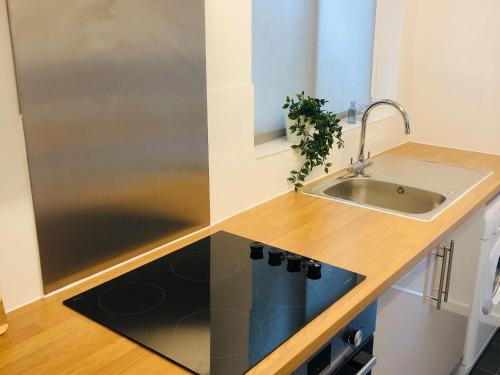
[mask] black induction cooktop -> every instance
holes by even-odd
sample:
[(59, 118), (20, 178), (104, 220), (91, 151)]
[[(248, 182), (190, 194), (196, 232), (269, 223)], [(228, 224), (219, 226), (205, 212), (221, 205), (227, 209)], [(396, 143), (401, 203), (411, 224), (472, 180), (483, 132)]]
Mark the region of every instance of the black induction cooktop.
[(190, 370), (200, 374), (240, 374), (247, 371), (282, 343), (362, 281), (364, 276), (286, 251), (225, 232), (219, 232), (64, 301), (65, 305)]

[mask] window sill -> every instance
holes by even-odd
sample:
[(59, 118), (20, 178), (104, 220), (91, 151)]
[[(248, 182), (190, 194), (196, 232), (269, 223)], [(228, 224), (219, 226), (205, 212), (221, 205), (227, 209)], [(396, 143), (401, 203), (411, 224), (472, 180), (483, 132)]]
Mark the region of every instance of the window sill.
[(268, 142), (263, 143), (254, 146), (254, 160), (260, 159), (277, 154), (290, 150), (293, 143), (288, 141), (286, 137), (277, 138)]
[[(293, 143), (288, 141), (285, 136), (254, 146), (254, 160), (262, 159), (271, 156), (288, 151), (292, 151), (291, 146)], [(370, 114), (368, 124), (380, 121), (391, 117), (395, 115), (395, 111), (390, 108), (384, 108), (382, 109), (378, 109)], [(357, 120), (356, 123), (348, 123), (346, 118), (340, 119), (340, 125), (342, 125), (344, 133), (361, 127), (361, 119)]]

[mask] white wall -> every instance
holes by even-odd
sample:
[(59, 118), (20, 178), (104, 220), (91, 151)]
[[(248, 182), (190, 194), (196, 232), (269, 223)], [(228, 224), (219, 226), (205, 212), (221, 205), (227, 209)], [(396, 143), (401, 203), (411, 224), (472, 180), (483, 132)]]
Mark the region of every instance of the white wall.
[(413, 119), (416, 124), (414, 140), (421, 142), (500, 154), (500, 118), (498, 111), (500, 100), (500, 25), (498, 19), (500, 12), (500, 1), (496, 0), (419, 0), (416, 15), (418, 32), (415, 39), (413, 79), (412, 85), (413, 89), (412, 113)]
[(40, 271), (32, 205), (22, 124), (18, 109), (17, 95), (6, 12), (5, 1), (1, 0), (0, 6), (0, 156), (0, 292), (4, 298), (6, 310), (10, 310), (18, 306), (34, 300), (40, 298), (42, 292)]
[[(291, 150), (256, 159), (253, 141), (253, 87), (251, 81), (251, 0), (206, 0), (207, 61), (211, 202), (212, 221), (215, 222), (286, 191), (291, 187), (285, 182), (289, 170), (297, 165), (298, 159)], [(7, 310), (11, 310), (42, 296), (42, 291), (38, 257), (22, 127), (17, 108), (17, 99), (5, 8), (5, 0), (0, 0), (0, 117), (0, 175), (2, 183), (0, 189), (0, 290), (4, 297)], [(397, 12), (412, 14), (411, 5), (400, 6), (409, 0), (378, 0), (382, 11), (376, 15), (382, 26), (377, 26), (376, 44), (383, 52), (376, 54), (375, 61), (378, 91), (386, 96), (399, 97), (404, 104), (409, 100), (410, 92), (406, 75), (412, 70), (408, 68), (407, 46), (412, 35), (406, 25), (391, 21)], [(394, 146), (404, 141), (402, 126), (397, 116), (369, 125), (367, 137), (368, 149), (375, 153)], [(345, 133), (346, 148), (334, 154), (333, 161), (336, 169), (346, 166), (350, 157), (355, 155), (358, 144), (359, 128)], [(402, 64), (397, 71), (400, 79), (392, 77), (400, 59)], [(398, 31), (398, 27), (403, 27), (403, 34)], [(401, 33), (405, 38), (399, 39)]]

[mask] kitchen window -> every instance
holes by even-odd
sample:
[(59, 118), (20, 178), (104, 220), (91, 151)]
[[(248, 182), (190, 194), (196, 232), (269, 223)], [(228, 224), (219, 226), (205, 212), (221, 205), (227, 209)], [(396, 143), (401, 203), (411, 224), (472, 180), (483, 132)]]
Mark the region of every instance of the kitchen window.
[(375, 0), (252, 0), (252, 78), (254, 85), (254, 126), (255, 144), (260, 144), (285, 135), (285, 116), (282, 107), (285, 96), (303, 91), (308, 95), (329, 99), (327, 108), (343, 117), (352, 101), (358, 105), (365, 105), (369, 103), (371, 91), (376, 4)]

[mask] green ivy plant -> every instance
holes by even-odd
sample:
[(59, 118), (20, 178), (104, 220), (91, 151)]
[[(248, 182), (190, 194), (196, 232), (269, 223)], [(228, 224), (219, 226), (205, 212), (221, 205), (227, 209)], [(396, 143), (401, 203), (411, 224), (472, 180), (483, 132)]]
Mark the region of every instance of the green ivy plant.
[(290, 127), (291, 134), (297, 134), (300, 138), (300, 142), (291, 146), (295, 150), (300, 151), (300, 154), (303, 158), (303, 162), (299, 169), (295, 170), (291, 170), (288, 181), (293, 184), (296, 192), (302, 187), (307, 176), (312, 172), (315, 167), (324, 165), (324, 170), (327, 174), (331, 163), (325, 163), (334, 145), (339, 149), (345, 145), (342, 139), (342, 128), (335, 114), (324, 109), (327, 100), (306, 96), (302, 92), (292, 97), (287, 96), (283, 109), (288, 110), (288, 118), (294, 122)]

